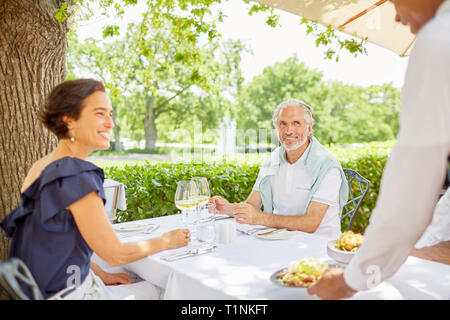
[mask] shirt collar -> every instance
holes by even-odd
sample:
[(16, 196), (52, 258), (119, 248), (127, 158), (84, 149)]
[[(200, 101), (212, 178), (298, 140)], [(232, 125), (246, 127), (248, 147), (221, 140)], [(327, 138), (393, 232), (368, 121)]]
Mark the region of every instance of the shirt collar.
[(450, 11), (450, 0), (445, 0), (440, 6), (437, 11), (436, 13), (436, 17), (437, 16)]
[(307, 138), (309, 139), (309, 144), (307, 148), (302, 155), (296, 162), (291, 164), (288, 162), (287, 163), (286, 155), (286, 151), (284, 151), (282, 158), (281, 156), (282, 162), (283, 163), (290, 164), (290, 165), (305, 164), (312, 144), (312, 142), (311, 138)]

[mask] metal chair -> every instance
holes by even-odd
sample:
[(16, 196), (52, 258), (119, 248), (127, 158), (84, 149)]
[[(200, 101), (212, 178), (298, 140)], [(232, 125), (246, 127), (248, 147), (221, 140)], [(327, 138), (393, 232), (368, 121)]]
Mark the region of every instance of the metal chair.
[(343, 170), (346, 176), (348, 184), (349, 190), (349, 198), (346, 204), (344, 205), (343, 210), (341, 217), (341, 221), (348, 217), (350, 220), (348, 225), (347, 230), (351, 230), (352, 225), (356, 216), (356, 214), (362, 203), (367, 194), (370, 187), (370, 181), (361, 176), (357, 171), (350, 169), (344, 169)]
[(4, 262), (0, 262), (0, 285), (12, 299), (17, 300), (30, 300), (30, 297), (27, 296), (22, 289), (21, 284), (23, 284), (29, 288), (31, 293), (31, 299), (36, 300), (44, 300), (41, 292), (31, 273), (28, 268), (20, 259), (16, 258), (12, 258)]
[(112, 224), (116, 218), (116, 213), (117, 209), (122, 210), (126, 210), (126, 202), (124, 190), (124, 186), (122, 183), (115, 181), (111, 179), (105, 179), (103, 186), (106, 199), (105, 208), (108, 218)]
[[(18, 258), (11, 258), (8, 260), (0, 263), (0, 285), (13, 300), (45, 300), (40, 290), (40, 289), (30, 271), (23, 261)], [(62, 299), (65, 294), (77, 288), (73, 285), (64, 289), (47, 299), (48, 300), (57, 300)], [(29, 288), (31, 297), (27, 296), (23, 290), (21, 284), (22, 284)]]

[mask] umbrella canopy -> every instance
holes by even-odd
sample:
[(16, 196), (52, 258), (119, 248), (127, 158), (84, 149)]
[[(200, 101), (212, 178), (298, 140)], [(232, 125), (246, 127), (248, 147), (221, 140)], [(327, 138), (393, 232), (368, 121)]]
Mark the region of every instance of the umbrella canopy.
[(370, 42), (391, 50), (401, 56), (408, 55), (416, 36), (410, 32), (409, 27), (395, 22), (395, 9), (393, 5), (390, 1), (386, 0), (376, 1), (378, 0), (251, 0), (255, 2), (286, 11), (326, 26), (330, 26), (343, 32), (361, 39), (366, 39)]

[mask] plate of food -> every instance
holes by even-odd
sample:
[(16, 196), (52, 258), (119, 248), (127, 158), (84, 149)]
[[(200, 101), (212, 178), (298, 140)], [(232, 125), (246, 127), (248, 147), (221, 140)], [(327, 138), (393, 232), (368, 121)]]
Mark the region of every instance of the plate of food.
[(348, 264), (353, 257), (355, 253), (361, 245), (363, 241), (364, 237), (363, 235), (349, 231), (345, 231), (339, 238), (339, 239), (328, 242), (327, 247), (327, 254), (333, 259), (338, 262)]
[(270, 278), (272, 282), (280, 286), (288, 288), (307, 288), (311, 286), (318, 281), (325, 271), (330, 267), (334, 267), (325, 262), (322, 262), (314, 258), (305, 258), (299, 261), (292, 262), (289, 267), (281, 269), (273, 273)]

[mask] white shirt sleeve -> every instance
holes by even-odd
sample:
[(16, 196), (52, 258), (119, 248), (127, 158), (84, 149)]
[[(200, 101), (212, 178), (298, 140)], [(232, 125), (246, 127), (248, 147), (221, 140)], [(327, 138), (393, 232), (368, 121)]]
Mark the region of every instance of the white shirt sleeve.
[(312, 198), (311, 201), (318, 202), (326, 204), (330, 206), (337, 206), (339, 203), (339, 194), (342, 177), (339, 171), (337, 168), (332, 168), (327, 174), (322, 181)]
[(446, 16), (443, 23), (437, 26), (430, 23), (424, 27), (418, 37), (410, 59), (403, 91), (399, 137), (386, 165), (382, 178), (378, 200), (365, 233), (363, 244), (345, 270), (344, 279), (349, 286), (356, 290), (365, 290), (373, 287), (394, 274), (406, 260), (412, 249), (431, 221), (434, 208), (444, 181), (447, 158), (450, 152), (450, 37), (450, 24), (445, 22)]

